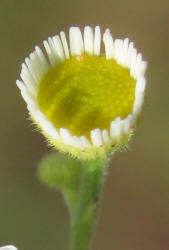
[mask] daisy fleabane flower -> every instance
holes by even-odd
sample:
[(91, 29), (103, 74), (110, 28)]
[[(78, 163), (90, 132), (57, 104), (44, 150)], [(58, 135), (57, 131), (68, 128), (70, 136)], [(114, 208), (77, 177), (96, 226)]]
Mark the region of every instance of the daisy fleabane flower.
[(17, 250), (17, 248), (11, 245), (7, 245), (7, 246), (0, 247), (0, 250)]
[[(18, 80), (16, 82), (26, 103), (31, 117), (52, 145), (61, 151), (70, 153), (74, 156), (85, 158), (91, 158), (98, 153), (101, 157), (115, 149), (125, 141), (126, 141), (132, 132), (143, 104), (146, 81), (144, 76), (146, 68), (146, 62), (142, 60), (142, 55), (135, 50), (133, 42), (130, 42), (128, 38), (123, 39), (113, 39), (109, 29), (106, 29), (102, 37), (99, 25), (94, 30), (89, 26), (85, 26), (83, 34), (78, 27), (70, 27), (69, 32), (69, 42), (67, 41), (65, 32), (61, 31), (59, 35), (54, 36), (43, 42), (47, 57), (43, 51), (37, 45), (33, 52), (27, 57), (22, 65), (21, 76), (22, 81)], [(101, 53), (102, 40), (104, 47), (105, 53)]]

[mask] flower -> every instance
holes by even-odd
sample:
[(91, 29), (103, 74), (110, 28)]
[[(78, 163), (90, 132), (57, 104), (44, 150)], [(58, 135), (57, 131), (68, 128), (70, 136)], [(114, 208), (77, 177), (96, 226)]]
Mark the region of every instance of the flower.
[[(16, 82), (27, 105), (30, 115), (35, 123), (47, 138), (51, 145), (64, 152), (68, 152), (75, 156), (85, 158), (91, 158), (98, 153), (101, 157), (119, 147), (122, 143), (127, 141), (132, 132), (142, 107), (144, 96), (146, 81), (144, 76), (146, 68), (146, 62), (142, 60), (142, 55), (135, 50), (133, 42), (129, 42), (129, 38), (121, 39), (113, 39), (109, 29), (106, 29), (102, 40), (100, 27), (96, 26), (94, 32), (91, 27), (85, 26), (83, 37), (79, 27), (71, 27), (69, 30), (69, 46), (65, 34), (62, 30), (59, 35), (47, 38), (49, 39), (43, 42), (47, 54), (48, 60), (40, 48), (36, 46), (34, 51), (27, 57), (22, 65), (21, 76), (22, 81), (18, 80)], [(105, 50), (105, 54), (101, 54), (101, 43), (103, 39)]]
[(0, 247), (0, 250), (17, 250), (17, 248), (11, 245), (7, 245), (7, 246)]

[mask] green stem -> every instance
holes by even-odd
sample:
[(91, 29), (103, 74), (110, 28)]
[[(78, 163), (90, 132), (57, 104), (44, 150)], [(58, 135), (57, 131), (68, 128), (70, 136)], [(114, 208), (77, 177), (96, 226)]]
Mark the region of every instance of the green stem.
[(98, 158), (84, 162), (84, 165), (82, 167), (82, 171), (80, 184), (79, 191), (79, 196), (77, 200), (75, 211), (72, 215), (72, 229), (71, 246), (71, 250), (88, 250), (90, 246), (91, 241), (97, 218), (100, 198), (101, 196), (103, 186), (106, 160), (102, 160)]

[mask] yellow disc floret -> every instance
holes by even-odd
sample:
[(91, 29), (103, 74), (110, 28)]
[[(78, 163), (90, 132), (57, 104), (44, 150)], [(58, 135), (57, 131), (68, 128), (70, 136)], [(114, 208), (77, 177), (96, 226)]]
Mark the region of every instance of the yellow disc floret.
[(41, 110), (57, 129), (63, 128), (67, 128), (71, 134), (79, 136), (84, 135), (89, 138), (91, 130), (96, 128), (105, 129), (109, 129), (111, 121), (118, 117), (125, 118), (132, 112), (135, 94), (136, 81), (131, 77), (128, 69), (118, 64), (114, 59), (108, 60), (103, 56), (96, 56), (82, 55), (73, 57), (54, 68), (50, 69), (48, 73), (43, 78), (40, 83), (38, 95), (38, 103)]

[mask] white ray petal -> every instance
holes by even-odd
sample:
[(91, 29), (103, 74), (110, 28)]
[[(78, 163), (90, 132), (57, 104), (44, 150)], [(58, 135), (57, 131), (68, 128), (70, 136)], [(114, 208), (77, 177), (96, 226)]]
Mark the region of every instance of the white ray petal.
[(83, 149), (83, 146), (79, 137), (77, 136), (72, 136), (72, 145), (80, 149)]
[(37, 70), (34, 66), (34, 65), (30, 59), (31, 58), (26, 57), (25, 60), (25, 62), (28, 68), (34, 79), (35, 80), (37, 85), (38, 85), (39, 81), (38, 77), (36, 73), (37, 73)]
[(55, 56), (57, 57), (59, 62), (63, 62), (65, 60), (65, 56), (63, 48), (62, 43), (59, 36), (57, 35), (52, 38), (55, 52)]
[(117, 137), (121, 135), (122, 128), (121, 125), (121, 121), (120, 117), (117, 117), (115, 121), (116, 122), (115, 135)]
[(85, 26), (84, 31), (84, 49), (86, 54), (92, 55), (94, 51), (94, 40), (93, 29), (89, 26)]
[(142, 76), (140, 76), (137, 81), (136, 86), (136, 95), (138, 91), (139, 92), (143, 93), (145, 89), (146, 81), (144, 77)]
[(137, 115), (140, 111), (143, 103), (144, 97), (144, 93), (141, 92), (137, 92), (135, 98), (135, 100), (133, 108), (133, 114)]
[(42, 65), (42, 64), (39, 59), (38, 55), (37, 55), (36, 51), (35, 51), (31, 53), (30, 56), (30, 62), (32, 65), (32, 72), (37, 81), (38, 85), (40, 81), (46, 72), (45, 73)]
[(28, 89), (35, 98), (37, 96), (38, 84), (33, 77), (29, 70), (25, 64), (24, 62), (22, 65), (22, 68), (20, 76), (24, 83), (26, 85)]
[(52, 67), (56, 66), (57, 63), (56, 62), (55, 53), (54, 52), (52, 39), (49, 37), (47, 42), (46, 40), (44, 41), (43, 42), (44, 46), (49, 60), (50, 64)]
[(117, 117), (116, 119), (111, 122), (110, 127), (110, 134), (112, 138), (117, 138), (121, 133), (121, 128), (122, 130), (121, 125), (121, 121), (120, 117)]
[(77, 136), (72, 136), (69, 131), (68, 129), (60, 128), (60, 134), (63, 141), (66, 145), (71, 145), (80, 149), (83, 149), (83, 147), (80, 140)]
[(98, 55), (100, 55), (101, 43), (101, 34), (100, 27), (98, 26), (95, 27), (94, 42), (94, 53), (93, 51), (94, 55), (100, 56)]
[(129, 115), (128, 116), (124, 121), (124, 126), (123, 131), (124, 129), (124, 133), (128, 133), (131, 126), (132, 115), (131, 114)]
[(53, 65), (53, 57), (50, 46), (49, 45), (47, 41), (45, 40), (44, 39), (43, 43), (48, 57), (50, 64)]
[(120, 119), (120, 123), (119, 124), (120, 128), (120, 132), (119, 136), (123, 134), (125, 129), (125, 123), (126, 123), (125, 119)]
[(69, 31), (69, 35), (70, 45), (71, 54), (72, 56), (79, 55), (83, 54), (84, 52), (84, 48), (82, 36), (80, 29), (77, 27), (71, 27)]
[(108, 142), (110, 138), (109, 137), (108, 131), (109, 130), (105, 129), (102, 131), (102, 135), (104, 143), (107, 143)]
[(81, 136), (80, 139), (81, 143), (85, 149), (86, 148), (91, 147), (91, 145), (89, 141), (86, 137), (87, 136)]
[(60, 134), (62, 139), (65, 144), (70, 145), (72, 144), (72, 138), (71, 134), (70, 134), (68, 129), (60, 128)]
[(117, 63), (121, 64), (123, 60), (123, 40), (121, 39), (116, 39), (114, 43), (114, 56), (117, 61)]
[(137, 79), (141, 76), (145, 74), (146, 66), (147, 68), (147, 63), (142, 60), (142, 56), (140, 52), (139, 54), (137, 54), (136, 62), (135, 73)]
[(70, 57), (69, 53), (69, 49), (67, 41), (66, 36), (64, 31), (61, 31), (60, 34), (61, 39), (63, 46), (64, 51), (66, 59), (69, 59)]
[(44, 130), (45, 131), (49, 134), (48, 135), (54, 139), (58, 140), (59, 138), (59, 134), (56, 129), (50, 121), (48, 120), (47, 119), (43, 113), (40, 110), (36, 109), (38, 110), (33, 109), (35, 110), (31, 110), (31, 112), (34, 118), (39, 122), (41, 126)]
[(28, 105), (33, 105), (37, 102), (35, 100), (25, 85), (22, 81), (18, 80), (16, 80), (16, 83), (18, 87), (21, 91), (21, 94), (23, 98), (27, 104)]
[(101, 134), (101, 132), (99, 128), (95, 128), (97, 129), (91, 130), (90, 134), (92, 142), (94, 146), (102, 146), (103, 144)]
[(131, 60), (134, 48), (134, 46), (133, 42), (130, 42), (128, 47), (127, 56), (126, 63), (128, 68), (130, 68)]
[(123, 59), (122, 63), (124, 67), (127, 67), (127, 56), (129, 43), (129, 39), (127, 38), (125, 38), (123, 42)]
[(110, 134), (111, 138), (114, 138), (115, 132), (114, 133), (116, 126), (116, 122), (113, 120), (110, 124)]
[(108, 29), (107, 28), (103, 36), (103, 40), (105, 47), (106, 58), (109, 59), (115, 58), (114, 57), (114, 45), (112, 35), (110, 34), (110, 30)]
[(57, 66), (57, 65), (63, 61), (64, 61), (65, 58), (63, 49), (61, 41), (58, 35), (57, 36), (51, 37), (48, 38), (48, 42), (44, 41), (44, 45), (50, 62), (52, 66), (53, 67)]
[(142, 61), (140, 64), (140, 75), (144, 75), (147, 67), (147, 62), (146, 61)]
[(130, 71), (131, 76), (133, 76), (136, 80), (136, 70), (135, 72), (136, 67), (137, 57), (137, 53), (136, 49), (133, 49), (132, 52), (131, 56)]
[(50, 67), (48, 62), (44, 54), (41, 49), (41, 48), (38, 47), (40, 46), (36, 46), (35, 49), (36, 52), (38, 57), (39, 57), (40, 62), (44, 72), (44, 74), (49, 70), (49, 66)]

